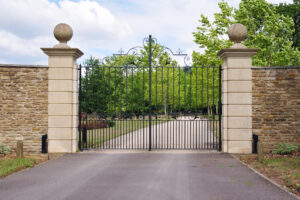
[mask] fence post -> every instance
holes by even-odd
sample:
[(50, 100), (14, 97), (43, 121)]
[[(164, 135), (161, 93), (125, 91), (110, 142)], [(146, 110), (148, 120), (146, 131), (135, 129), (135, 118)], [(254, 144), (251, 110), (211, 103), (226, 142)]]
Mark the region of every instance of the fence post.
[(19, 140), (17, 141), (16, 150), (16, 158), (24, 158), (23, 149), (23, 141)]
[(222, 110), (222, 130), (223, 138), (222, 147), (224, 152), (235, 153), (252, 153), (252, 73), (251, 69), (252, 65), (252, 57), (257, 53), (258, 49), (249, 49), (240, 43), (247, 38), (247, 30), (245, 26), (241, 24), (234, 24), (229, 28), (228, 35), (230, 40), (234, 42), (234, 45), (227, 49), (222, 49), (218, 54), (224, 61), (222, 72), (222, 101), (223, 105)]
[(56, 26), (54, 30), (54, 36), (60, 42), (52, 48), (41, 48), (44, 53), (48, 55), (48, 62), (49, 66), (48, 77), (48, 153), (65, 153), (76, 152), (77, 148), (78, 118), (78, 85), (77, 81), (78, 77), (78, 67), (76, 61), (83, 54), (78, 48), (71, 48), (66, 44), (72, 37), (73, 33), (72, 29), (68, 24), (61, 23)]

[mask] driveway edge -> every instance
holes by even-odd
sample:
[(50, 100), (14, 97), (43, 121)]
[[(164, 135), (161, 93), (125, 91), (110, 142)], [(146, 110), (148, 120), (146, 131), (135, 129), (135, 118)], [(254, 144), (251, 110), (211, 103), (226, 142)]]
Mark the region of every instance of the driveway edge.
[(268, 181), (280, 189), (286, 192), (297, 199), (300, 200), (300, 197), (299, 197), (293, 193), (284, 188), (280, 185), (275, 182), (264, 175), (256, 170), (250, 166), (246, 164), (243, 162), (233, 154), (230, 154), (232, 157), (238, 161), (243, 165), (247, 167), (255, 173), (264, 179)]

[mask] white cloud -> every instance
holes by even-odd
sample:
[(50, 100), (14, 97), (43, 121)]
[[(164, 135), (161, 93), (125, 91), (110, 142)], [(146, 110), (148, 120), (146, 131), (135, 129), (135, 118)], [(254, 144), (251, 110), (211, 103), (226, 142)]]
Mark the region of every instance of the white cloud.
[(61, 22), (69, 23), (73, 29), (74, 35), (70, 45), (77, 44), (81, 48), (85, 49), (94, 45), (102, 45), (106, 44), (108, 40), (120, 39), (132, 34), (132, 31), (128, 23), (123, 22), (112, 15), (110, 11), (97, 3), (93, 1), (87, 1), (73, 2), (69, 0), (60, 1), (59, 4), (51, 3), (46, 0), (16, 0), (10, 1), (4, 0), (0, 0), (0, 32), (0, 60), (4, 56), (9, 57), (9, 62), (22, 63), (21, 59), (35, 62), (39, 62), (43, 58), (48, 61), (39, 48), (42, 47), (49, 47), (53, 46), (57, 43), (52, 34), (54, 26)]
[[(55, 25), (61, 22), (68, 23), (73, 29), (74, 34), (72, 39), (69, 44), (72, 47), (79, 47), (85, 54), (85, 58), (90, 55), (98, 57), (105, 56), (117, 51), (119, 48), (128, 49), (133, 46), (142, 44), (143, 38), (151, 34), (158, 39), (158, 41), (174, 50), (180, 48), (189, 53), (198, 47), (193, 41), (192, 31), (196, 31), (201, 13), (212, 19), (214, 13), (219, 11), (217, 3), (222, 0), (119, 0), (115, 1), (107, 0), (81, 0), (75, 2), (71, 0), (57, 0), (58, 4), (44, 0), (0, 0), (0, 61), (4, 60), (11, 63), (21, 63), (32, 64), (36, 63), (43, 64), (47, 64), (47, 57), (41, 52), (40, 47), (53, 47), (57, 42), (53, 36), (53, 29)], [(228, 3), (236, 8), (241, 0), (229, 0)], [(283, 1), (277, 0), (267, 0), (271, 3), (288, 2), (292, 2), (292, 0)]]
[(38, 37), (31, 40), (29, 40), (23, 39), (9, 32), (0, 30), (0, 47), (5, 47), (5, 49), (1, 49), (1, 54), (8, 54), (11, 52), (13, 52), (20, 55), (29, 56), (34, 53), (38, 53), (39, 51), (40, 50), (36, 48), (36, 45), (40, 44), (41, 41), (42, 43), (42, 38)]

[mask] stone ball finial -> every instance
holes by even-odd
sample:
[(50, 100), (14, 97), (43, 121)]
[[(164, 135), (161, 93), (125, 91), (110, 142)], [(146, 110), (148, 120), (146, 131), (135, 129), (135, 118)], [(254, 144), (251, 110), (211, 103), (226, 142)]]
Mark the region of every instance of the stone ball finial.
[(238, 24), (234, 24), (229, 28), (228, 33), (229, 39), (235, 43), (231, 48), (246, 48), (246, 46), (242, 45), (241, 42), (245, 40), (247, 37), (247, 28), (242, 24), (236, 23)]
[(68, 24), (64, 23), (59, 23), (61, 24), (57, 24), (54, 29), (54, 33), (53, 31), (55, 37), (60, 43), (54, 46), (54, 47), (59, 48), (70, 48), (67, 44), (67, 42), (71, 39), (73, 35), (73, 31), (71, 27)]

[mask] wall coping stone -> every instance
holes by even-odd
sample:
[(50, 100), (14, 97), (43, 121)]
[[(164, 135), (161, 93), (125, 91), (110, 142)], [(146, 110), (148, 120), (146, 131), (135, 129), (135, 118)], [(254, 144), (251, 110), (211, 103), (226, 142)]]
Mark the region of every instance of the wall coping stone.
[(259, 50), (260, 49), (255, 49), (241, 48), (237, 49), (239, 48), (228, 48), (220, 50), (217, 54), (219, 56), (223, 59), (227, 57), (251, 57), (255, 55)]
[(71, 56), (75, 58), (76, 59), (77, 59), (83, 55), (83, 52), (77, 48), (41, 48), (42, 51), (49, 56)]
[(258, 66), (250, 68), (253, 70), (265, 70), (280, 69), (300, 69), (300, 66), (277, 66), (263, 67), (256, 67)]
[(49, 68), (49, 66), (47, 65), (32, 65), (16, 64), (0, 64), (0, 67), (5, 68), (5, 67), (12, 68)]

